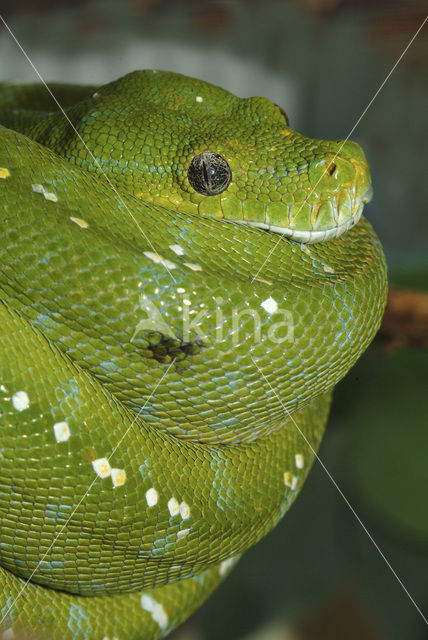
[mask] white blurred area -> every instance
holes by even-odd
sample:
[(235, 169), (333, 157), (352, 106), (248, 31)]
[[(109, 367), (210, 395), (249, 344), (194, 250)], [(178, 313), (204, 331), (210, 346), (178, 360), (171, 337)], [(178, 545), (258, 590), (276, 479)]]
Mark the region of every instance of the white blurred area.
[[(298, 110), (297, 88), (291, 79), (261, 64), (216, 47), (205, 48), (188, 46), (181, 43), (165, 40), (145, 40), (138, 38), (123, 41), (116, 46), (95, 48), (84, 44), (64, 53), (57, 51), (52, 56), (52, 49), (43, 47), (41, 43), (28, 47), (25, 40), (16, 34), (12, 23), (10, 27), (45, 82), (64, 81), (73, 83), (104, 84), (136, 69), (159, 69), (173, 71), (201, 79), (220, 86), (241, 97), (245, 97), (257, 95), (270, 98), (274, 102), (284, 108), (288, 114), (295, 114)], [(0, 80), (38, 82), (37, 74), (9, 33), (4, 29), (0, 34)]]

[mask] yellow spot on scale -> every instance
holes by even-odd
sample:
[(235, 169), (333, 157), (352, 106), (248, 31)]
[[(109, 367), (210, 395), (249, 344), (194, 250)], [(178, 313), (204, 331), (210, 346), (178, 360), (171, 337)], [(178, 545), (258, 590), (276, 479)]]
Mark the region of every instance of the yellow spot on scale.
[(179, 507), (179, 511), (181, 516), (183, 520), (186, 519), (188, 519), (190, 516), (190, 509), (189, 505), (186, 502), (182, 501)]
[(75, 217), (70, 217), (70, 220), (82, 228), (88, 228), (89, 226), (89, 225), (85, 220)]
[(91, 447), (85, 451), (84, 455), (84, 459), (92, 463), (96, 458), (95, 449), (92, 447)]
[(105, 458), (100, 458), (92, 461), (92, 465), (95, 472), (100, 478), (105, 478), (111, 475), (111, 467), (109, 461)]
[(294, 491), (295, 490), (297, 486), (298, 478), (291, 473), (292, 472), (286, 471), (288, 472), (284, 472), (284, 484), (292, 490)]
[(126, 481), (126, 474), (125, 470), (116, 468), (112, 468), (111, 471), (111, 475), (113, 486), (114, 487), (116, 487), (124, 485)]
[(52, 192), (45, 192), (44, 195), (45, 199), (53, 202), (57, 202), (58, 200), (58, 198), (56, 194)]
[(198, 95), (199, 96), (196, 96), (195, 100), (197, 101), (195, 102), (202, 103), (203, 101), (203, 97), (202, 97)]
[(171, 498), (168, 502), (168, 507), (170, 514), (170, 515), (174, 517), (176, 515), (180, 512), (180, 505), (176, 499), (175, 497), (171, 497)]
[(327, 265), (323, 265), (323, 268), (324, 272), (329, 273), (333, 273), (335, 272), (333, 268)]
[(68, 440), (71, 434), (69, 427), (67, 422), (63, 421), (61, 422), (55, 423), (53, 427), (55, 438), (57, 442), (64, 442)]
[(0, 177), (1, 179), (5, 179), (11, 176), (10, 171), (6, 168), (1, 168), (0, 166)]
[(18, 411), (22, 411), (29, 408), (30, 403), (28, 395), (25, 391), (19, 391), (14, 393), (12, 397), (12, 403), (14, 408)]
[(236, 138), (232, 138), (227, 141), (228, 145), (233, 149), (241, 149), (242, 145), (241, 140)]

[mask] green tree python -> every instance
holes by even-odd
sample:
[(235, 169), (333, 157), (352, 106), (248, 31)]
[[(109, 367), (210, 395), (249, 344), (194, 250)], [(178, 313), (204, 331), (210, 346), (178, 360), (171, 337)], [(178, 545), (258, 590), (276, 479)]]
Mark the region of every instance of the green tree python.
[(242, 553), (275, 526), (299, 493), (318, 449), (326, 421), (332, 389), (370, 343), (380, 323), (386, 296), (386, 269), (381, 246), (370, 224), (360, 215), (371, 194), (370, 175), (364, 153), (355, 142), (313, 140), (291, 130), (285, 111), (264, 97), (241, 98), (208, 83), (169, 72), (137, 71), (104, 86), (50, 85), (66, 115), (62, 114), (43, 85), (4, 83), (0, 86), (1, 337), (0, 344), (0, 607), (4, 640), (25, 636), (55, 640), (150, 640), (163, 637), (181, 622), (215, 589)]

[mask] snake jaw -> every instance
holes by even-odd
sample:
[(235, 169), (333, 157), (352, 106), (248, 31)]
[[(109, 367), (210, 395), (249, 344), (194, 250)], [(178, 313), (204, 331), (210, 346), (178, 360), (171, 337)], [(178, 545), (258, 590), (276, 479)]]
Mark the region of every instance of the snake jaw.
[[(296, 242), (308, 244), (312, 244), (333, 239), (338, 237), (347, 231), (358, 223), (363, 212), (364, 204), (370, 202), (374, 191), (369, 184), (362, 197), (358, 197), (354, 189), (347, 189), (334, 196), (329, 200), (324, 202), (319, 205), (312, 205), (311, 210), (311, 229), (297, 229), (290, 226), (279, 226), (270, 223), (267, 215), (265, 223), (257, 222), (235, 220), (239, 224), (243, 224), (283, 235)], [(335, 225), (325, 228), (316, 228), (321, 207), (328, 212), (329, 218), (334, 220)], [(291, 214), (287, 217), (290, 221)]]

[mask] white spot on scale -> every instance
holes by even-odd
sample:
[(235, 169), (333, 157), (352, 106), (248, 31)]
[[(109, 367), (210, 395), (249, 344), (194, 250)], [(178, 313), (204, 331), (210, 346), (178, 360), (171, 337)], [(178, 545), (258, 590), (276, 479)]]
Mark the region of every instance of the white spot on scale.
[(334, 269), (328, 265), (323, 265), (323, 268), (324, 272), (329, 273), (335, 273)]
[(0, 177), (1, 179), (5, 179), (11, 176), (9, 169), (0, 167)]
[(28, 408), (30, 404), (29, 398), (27, 393), (24, 391), (19, 391), (15, 393), (14, 393), (12, 397), (12, 403), (14, 408), (18, 411), (22, 411)]
[(191, 263), (184, 263), (184, 266), (186, 266), (192, 270), (195, 271), (202, 271), (202, 267), (199, 265)]
[(111, 477), (114, 489), (115, 488), (124, 485), (126, 481), (126, 474), (125, 470), (116, 468), (112, 468), (111, 471)]
[(155, 488), (151, 487), (150, 489), (146, 491), (145, 496), (148, 507), (152, 507), (156, 505), (158, 501), (158, 493)]
[(179, 287), (178, 289), (177, 287), (177, 292), (180, 293), (185, 293), (185, 289), (181, 287)]
[(6, 389), (5, 385), (1, 384), (0, 386), (0, 390), (4, 393), (7, 393), (7, 387)]
[(174, 517), (176, 515), (180, 512), (180, 506), (178, 502), (175, 497), (171, 497), (167, 504), (170, 514), (170, 515)]
[(93, 469), (100, 478), (105, 478), (111, 475), (111, 467), (109, 461), (105, 458), (100, 458), (93, 461), (92, 462)]
[(181, 539), (185, 537), (190, 534), (190, 529), (188, 528), (186, 529), (184, 529), (177, 532), (177, 539)]
[(295, 457), (295, 462), (296, 466), (298, 469), (302, 469), (304, 466), (304, 456), (301, 454), (296, 454)]
[(70, 217), (70, 220), (82, 228), (88, 228), (89, 226), (89, 225), (85, 220), (78, 218), (74, 217)]
[(67, 421), (63, 421), (54, 424), (53, 427), (55, 438), (57, 442), (64, 442), (68, 440), (71, 434)]
[(42, 194), (46, 200), (57, 202), (58, 198), (56, 194), (52, 192), (48, 192), (43, 185), (39, 184), (32, 184), (31, 186), (33, 192)]
[(202, 103), (203, 101), (203, 97), (202, 97), (198, 95), (199, 96), (196, 96), (195, 100), (197, 101), (195, 102)]
[(189, 505), (185, 502), (183, 500), (179, 506), (179, 511), (182, 518), (184, 520), (190, 517), (190, 509)]
[(167, 259), (156, 253), (148, 251), (144, 251), (143, 254), (157, 264), (160, 264), (168, 269), (174, 269), (178, 266), (175, 263)]
[(155, 600), (151, 595), (147, 594), (143, 594), (141, 597), (141, 607), (146, 611), (150, 612), (154, 621), (158, 624), (161, 629), (165, 629), (168, 623), (168, 617), (162, 605)]
[(233, 556), (222, 561), (219, 567), (219, 575), (224, 576), (233, 565), (235, 561), (235, 557)]
[(185, 253), (183, 248), (179, 245), (169, 245), (170, 249), (179, 256), (183, 255)]
[(278, 304), (271, 296), (264, 301), (260, 305), (270, 314), (272, 314), (276, 312), (278, 308)]

